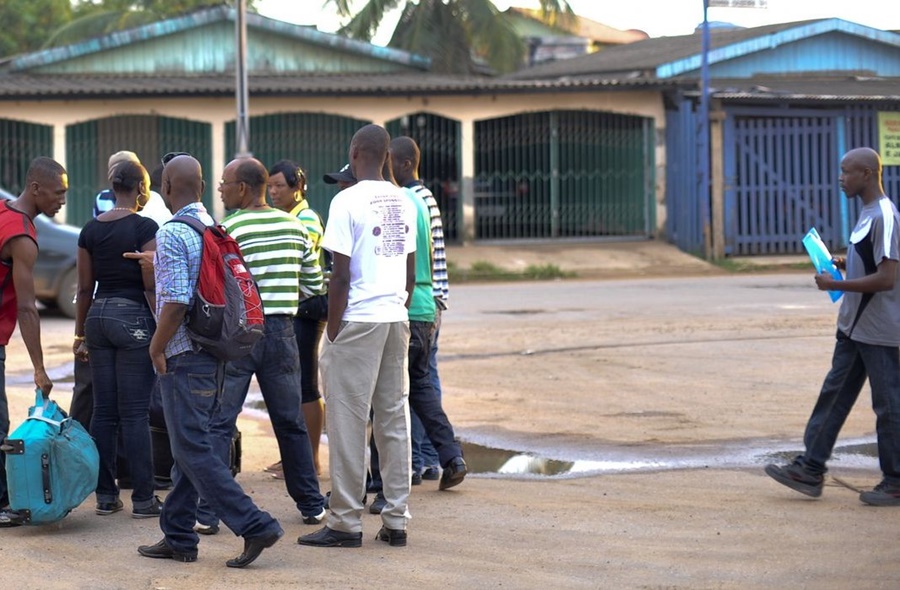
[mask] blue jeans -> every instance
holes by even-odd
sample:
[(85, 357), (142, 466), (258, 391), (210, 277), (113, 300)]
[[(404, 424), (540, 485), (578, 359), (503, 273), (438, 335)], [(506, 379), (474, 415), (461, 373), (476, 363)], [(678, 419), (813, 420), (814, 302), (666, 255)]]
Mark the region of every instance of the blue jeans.
[(826, 463), (830, 457), (840, 430), (851, 410), (867, 378), (871, 387), (873, 408), (875, 412), (879, 459), (885, 482), (894, 485), (900, 485), (900, 348), (867, 344), (854, 341), (838, 330), (832, 362), (832, 367), (825, 379), (818, 399), (806, 428), (804, 439), (806, 453), (797, 459), (805, 469), (812, 473), (824, 474), (827, 470)]
[[(8, 401), (5, 389), (5, 370), (6, 352), (5, 345), (0, 345), (0, 441), (4, 440), (9, 433), (10, 423)], [(9, 503), (5, 464), (6, 454), (5, 452), (0, 451), (0, 508), (6, 507)]]
[(258, 508), (233, 477), (227, 464), (214, 448), (209, 427), (219, 407), (222, 383), (223, 364), (207, 352), (184, 352), (167, 359), (167, 372), (159, 377), (161, 400), (174, 460), (172, 473), (174, 486), (166, 498), (164, 509), (160, 517), (160, 527), (164, 534), (167, 545), (177, 552), (194, 553), (200, 539), (193, 529), (196, 520), (198, 500), (201, 495), (208, 500), (209, 505), (236, 535), (251, 538), (275, 533), (281, 527), (272, 516)]
[[(420, 473), (426, 468), (439, 466), (439, 456), (427, 436), (421, 420), (415, 412), (411, 410), (410, 415), (411, 419), (412, 453), (412, 466), (413, 472)], [(431, 340), (431, 346), (428, 358), (428, 367), (432, 386), (439, 400), (442, 396), (441, 385), (437, 364), (438, 339), (441, 325), (441, 310), (438, 306), (436, 313), (435, 327)]]
[[(226, 463), (238, 416), (241, 411), (249, 388), (251, 377), (256, 375), (279, 447), (287, 490), (304, 516), (320, 515), (324, 506), (324, 498), (320, 492), (318, 478), (314, 466), (309, 438), (301, 409), (299, 356), (292, 318), (288, 316), (266, 316), (265, 336), (254, 345), (250, 355), (226, 364), (221, 410), (211, 424), (210, 431), (214, 438), (217, 450)], [(215, 524), (205, 507), (201, 506), (200, 523)]]
[(96, 299), (92, 304), (85, 321), (85, 337), (88, 349), (93, 386), (93, 413), (91, 421), (91, 433), (95, 440), (100, 458), (100, 469), (96, 493), (98, 502), (115, 502), (119, 495), (119, 489), (116, 483), (117, 444), (120, 429), (125, 453), (128, 457), (130, 474), (133, 488), (131, 496), (134, 508), (147, 508), (153, 503), (154, 483), (149, 424), (150, 396), (155, 378), (148, 351), (149, 343), (155, 329), (155, 323), (149, 309), (145, 303), (122, 298)]

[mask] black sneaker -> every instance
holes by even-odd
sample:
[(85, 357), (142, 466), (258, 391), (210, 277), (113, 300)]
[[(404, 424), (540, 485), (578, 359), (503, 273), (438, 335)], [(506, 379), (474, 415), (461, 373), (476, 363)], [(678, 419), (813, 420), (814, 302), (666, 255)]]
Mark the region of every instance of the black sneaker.
[(133, 508), (132, 513), (132, 518), (141, 519), (159, 517), (163, 508), (163, 503), (158, 496), (154, 496), (149, 506), (141, 508)]
[(799, 463), (795, 462), (789, 465), (781, 466), (770, 464), (765, 467), (765, 473), (780, 483), (794, 490), (811, 497), (819, 497), (822, 493), (824, 478), (822, 474), (809, 474)]
[(193, 530), (199, 534), (209, 536), (217, 534), (220, 530), (219, 526), (215, 524), (209, 525), (201, 523), (199, 521), (194, 524)]
[(461, 483), (467, 474), (467, 465), (461, 456), (453, 459), (445, 466), (439, 484), (439, 490), (445, 490), (453, 487)]
[(411, 476), (411, 485), (421, 485), (422, 483), (423, 478), (421, 474), (417, 472), (413, 472)]
[(900, 506), (900, 487), (881, 481), (873, 490), (862, 492), (859, 497), (860, 501), (866, 504), (874, 506)]
[(96, 504), (95, 513), (99, 515), (109, 515), (123, 510), (124, 505), (121, 499), (116, 499), (115, 502), (99, 502)]
[(380, 514), (382, 510), (386, 507), (387, 503), (385, 498), (382, 492), (378, 492), (373, 502), (368, 509), (371, 514)]
[(435, 481), (440, 479), (440, 468), (435, 466), (425, 468), (421, 475), (423, 480), (430, 480)]
[(24, 519), (22, 515), (16, 511), (12, 510), (8, 507), (0, 508), (0, 528), (8, 528), (20, 526), (24, 523)]
[(309, 525), (317, 525), (321, 523), (324, 519), (326, 515), (326, 511), (323, 507), (319, 514), (315, 515), (303, 516), (303, 523)]

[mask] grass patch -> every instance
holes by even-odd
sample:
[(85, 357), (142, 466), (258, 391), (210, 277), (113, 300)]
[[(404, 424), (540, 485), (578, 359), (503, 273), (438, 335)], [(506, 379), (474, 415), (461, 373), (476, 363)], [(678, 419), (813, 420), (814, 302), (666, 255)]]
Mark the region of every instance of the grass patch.
[(809, 270), (814, 273), (815, 272), (812, 268), (809, 262), (801, 262), (773, 264), (759, 263), (752, 263), (744, 261), (738, 261), (728, 258), (710, 261), (716, 266), (727, 272), (736, 274), (743, 273), (752, 273), (776, 271), (795, 270)]
[(451, 283), (470, 282), (486, 282), (532, 280), (553, 280), (577, 277), (576, 273), (564, 271), (555, 265), (550, 264), (542, 265), (530, 265), (522, 271), (511, 271), (486, 261), (476, 261), (468, 268), (464, 269), (459, 267), (451, 261), (448, 265), (448, 273)]

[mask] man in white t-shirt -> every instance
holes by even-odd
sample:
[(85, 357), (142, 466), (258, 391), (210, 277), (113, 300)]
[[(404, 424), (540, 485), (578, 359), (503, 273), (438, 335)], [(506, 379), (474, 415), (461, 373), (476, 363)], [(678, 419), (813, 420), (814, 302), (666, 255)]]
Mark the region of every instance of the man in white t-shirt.
[(386, 506), (381, 513), (383, 525), (376, 538), (395, 546), (406, 546), (411, 469), (408, 394), (408, 347), (410, 335), (407, 310), (415, 282), (416, 210), (402, 188), (382, 179), (382, 170), (387, 158), (390, 138), (384, 127), (369, 124), (354, 134), (349, 150), (351, 170), (358, 183), (338, 193), (332, 201), (322, 247), (334, 253), (333, 268), (329, 286), (328, 322), (320, 356), (329, 438), (329, 458), (332, 489), (325, 528), (298, 539), (299, 544), (324, 547), (361, 547), (363, 501), (366, 483), (367, 422), (371, 411), (375, 441), (380, 453), (380, 462)]

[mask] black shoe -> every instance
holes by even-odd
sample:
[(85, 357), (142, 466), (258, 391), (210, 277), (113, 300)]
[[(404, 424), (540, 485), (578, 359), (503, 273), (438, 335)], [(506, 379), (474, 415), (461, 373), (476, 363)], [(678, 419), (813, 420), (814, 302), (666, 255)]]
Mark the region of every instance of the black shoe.
[(0, 528), (10, 528), (20, 526), (24, 523), (24, 517), (19, 512), (12, 510), (8, 507), (0, 509)]
[(220, 528), (217, 524), (208, 525), (198, 522), (194, 525), (193, 530), (199, 534), (209, 536), (214, 535), (218, 533)]
[(860, 501), (866, 504), (874, 506), (900, 506), (900, 487), (883, 481), (872, 490), (863, 492), (859, 496)]
[(137, 550), (140, 555), (150, 558), (163, 559), (172, 559), (176, 561), (187, 563), (197, 561), (197, 552), (187, 553), (177, 552), (169, 547), (164, 539), (153, 545), (149, 545), (139, 546)]
[(788, 465), (780, 466), (771, 463), (765, 467), (765, 473), (780, 483), (794, 490), (811, 497), (819, 497), (822, 493), (824, 478), (822, 475), (809, 473), (796, 461)]
[(372, 504), (369, 508), (369, 512), (372, 514), (380, 514), (382, 510), (386, 507), (387, 503), (385, 498), (382, 492), (378, 492)]
[(326, 515), (326, 511), (323, 507), (318, 515), (303, 516), (303, 523), (309, 525), (316, 525), (321, 524), (324, 519)]
[(423, 478), (421, 474), (417, 472), (413, 472), (411, 476), (411, 485), (421, 485), (422, 483)]
[(401, 530), (391, 529), (383, 525), (377, 534), (376, 538), (381, 541), (388, 542), (390, 546), (407, 546), (407, 530)]
[(113, 502), (99, 502), (96, 504), (95, 513), (99, 515), (109, 515), (123, 510), (124, 505), (120, 499), (117, 499)]
[(424, 480), (432, 480), (437, 481), (440, 477), (440, 469), (437, 467), (428, 467), (422, 472), (421, 477)]
[(461, 483), (467, 474), (467, 467), (464, 460), (461, 456), (453, 459), (444, 467), (439, 486), (439, 490), (445, 490), (453, 487)]
[(134, 508), (132, 511), (132, 517), (136, 519), (141, 519), (159, 517), (163, 508), (163, 504), (158, 496), (153, 496), (151, 506), (140, 508)]
[(250, 564), (258, 558), (264, 549), (271, 547), (284, 535), (284, 531), (279, 527), (276, 532), (265, 535), (244, 539), (244, 551), (237, 557), (226, 561), (227, 566), (233, 568), (243, 568)]
[(339, 547), (354, 548), (361, 547), (362, 541), (362, 533), (350, 533), (332, 530), (326, 526), (314, 533), (299, 537), (298, 544), (302, 545), (318, 547)]

